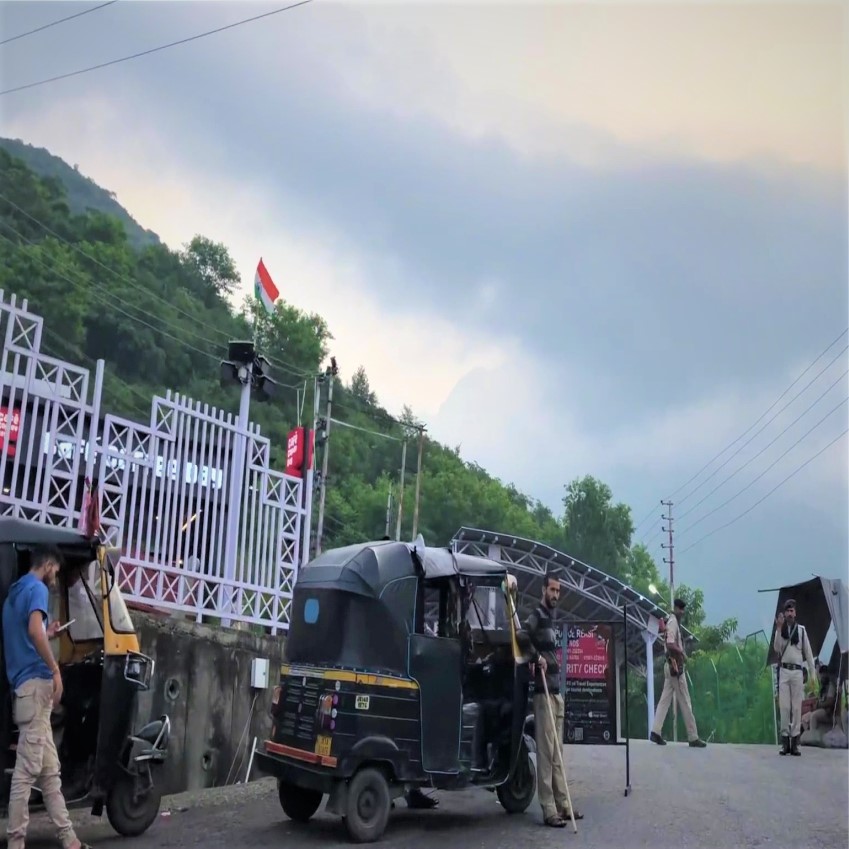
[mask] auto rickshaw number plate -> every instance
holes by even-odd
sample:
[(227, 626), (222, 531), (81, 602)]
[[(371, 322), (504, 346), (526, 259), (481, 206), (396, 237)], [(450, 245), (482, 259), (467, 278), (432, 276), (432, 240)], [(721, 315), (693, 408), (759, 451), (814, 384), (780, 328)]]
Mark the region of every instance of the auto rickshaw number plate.
[(369, 710), (370, 702), (370, 696), (366, 695), (357, 695), (355, 701), (355, 708), (358, 710)]
[(318, 735), (315, 746), (315, 752), (317, 755), (325, 757), (330, 755), (331, 749), (332, 738), (325, 735)]

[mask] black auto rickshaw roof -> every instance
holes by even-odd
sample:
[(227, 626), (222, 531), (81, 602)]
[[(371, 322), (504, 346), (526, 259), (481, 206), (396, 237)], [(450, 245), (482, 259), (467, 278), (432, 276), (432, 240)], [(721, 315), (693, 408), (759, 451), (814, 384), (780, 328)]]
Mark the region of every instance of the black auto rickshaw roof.
[(471, 577), (502, 577), (507, 574), (507, 567), (485, 558), (466, 554), (457, 554), (447, 548), (427, 547), (418, 541), (414, 544), (391, 541), (377, 541), (356, 544), (329, 550), (321, 554), (299, 572), (298, 585), (338, 589), (378, 597), (386, 585), (400, 578), (423, 575), (425, 579), (435, 579), (459, 575)]
[(0, 521), (0, 545), (7, 544), (30, 547), (45, 546), (55, 546), (64, 554), (76, 556), (94, 556), (100, 542), (95, 538), (86, 536), (71, 528), (49, 525), (17, 518), (3, 517)]

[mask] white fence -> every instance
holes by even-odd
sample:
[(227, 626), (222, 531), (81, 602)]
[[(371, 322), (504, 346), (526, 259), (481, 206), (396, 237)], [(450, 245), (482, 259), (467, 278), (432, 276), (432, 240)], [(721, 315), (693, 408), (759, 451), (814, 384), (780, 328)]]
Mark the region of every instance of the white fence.
[[(270, 469), (270, 443), (253, 424), (244, 429), (233, 415), (173, 393), (152, 399), (150, 421), (144, 424), (106, 414), (101, 423), (100, 406), (104, 363), (98, 360), (94, 382), (87, 369), (46, 356), (40, 351), (43, 320), (13, 296), (7, 301), (0, 290), (0, 331), (5, 333), (0, 376), (0, 514), (70, 527), (78, 526), (86, 476), (99, 482), (102, 527), (110, 544), (122, 550), (118, 582), (127, 597), (137, 603), (192, 614), (199, 621), (204, 617), (269, 626), (273, 633), (288, 626), (289, 609), (309, 513), (303, 506), (302, 480)], [(229, 520), (231, 501), (239, 512), (237, 524)], [(235, 501), (230, 493), (242, 485)]]

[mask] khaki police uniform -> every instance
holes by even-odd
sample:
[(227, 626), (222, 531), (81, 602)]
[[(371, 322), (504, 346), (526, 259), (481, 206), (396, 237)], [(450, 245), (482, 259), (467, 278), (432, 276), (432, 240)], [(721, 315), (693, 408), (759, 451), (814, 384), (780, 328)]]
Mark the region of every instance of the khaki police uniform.
[[(662, 742), (661, 732), (674, 694), (677, 699), (684, 721), (688, 739), (692, 745), (697, 746), (702, 745), (699, 739), (696, 722), (693, 712), (685, 672), (682, 665), (679, 676), (671, 675), (670, 670), (669, 657), (664, 664), (664, 684), (661, 696), (656, 709), (652, 732), (656, 736), (655, 742)], [(678, 619), (674, 616), (670, 616), (666, 626), (666, 643), (675, 646), (683, 652), (683, 640)]]
[[(773, 646), (779, 658), (779, 685), (778, 689), (783, 755), (792, 748), (792, 754), (798, 754), (798, 739), (801, 733), (801, 718), (804, 693), (803, 664), (807, 664), (809, 676), (816, 677), (816, 668), (808, 636), (805, 627), (796, 622), (789, 628), (788, 638), (783, 637), (781, 628), (776, 628)], [(798, 642), (794, 644), (792, 640), (794, 628), (798, 632)]]

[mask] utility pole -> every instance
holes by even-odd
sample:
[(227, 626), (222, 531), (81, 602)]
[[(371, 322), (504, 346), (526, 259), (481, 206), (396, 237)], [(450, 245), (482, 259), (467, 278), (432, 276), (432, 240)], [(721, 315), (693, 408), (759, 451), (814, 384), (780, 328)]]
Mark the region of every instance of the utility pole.
[[(674, 534), (672, 513), (673, 501), (661, 501), (661, 505), (667, 508), (668, 514), (662, 514), (662, 519), (668, 523), (668, 527), (662, 527), (662, 531), (668, 532), (668, 543), (662, 544), (662, 548), (669, 550), (669, 558), (664, 558), (664, 563), (669, 564), (670, 606), (670, 610), (674, 610), (674, 599), (675, 595), (674, 586)], [(672, 704), (673, 716), (673, 739), (675, 743), (678, 740), (677, 729), (677, 696), (673, 691), (673, 700)]]
[(671, 608), (674, 604), (674, 547), (673, 532), (674, 534), (672, 513), (673, 501), (661, 501), (661, 504), (668, 508), (668, 515), (662, 514), (662, 519), (668, 522), (668, 527), (663, 527), (662, 531), (668, 532), (668, 543), (662, 544), (662, 548), (669, 550), (669, 558), (664, 558), (664, 562), (669, 565), (670, 605)]
[(266, 402), (274, 397), (277, 384), (269, 375), (268, 361), (262, 356), (257, 354), (254, 342), (232, 340), (228, 345), (228, 359), (220, 361), (219, 381), (222, 387), (240, 385), (240, 405), (235, 430), (231, 457), (224, 558), (224, 581), (219, 587), (219, 611), (223, 613), (222, 626), (229, 627), (232, 621), (227, 614), (233, 613), (233, 585), (235, 581), (239, 544), (239, 527), (243, 502), (244, 476), (247, 464), (248, 449), (247, 445), (250, 435), (250, 401), (253, 393), (257, 401)]
[(417, 535), (418, 527), (420, 500), (421, 477), (423, 454), (425, 427), (421, 424), (419, 427), (419, 436), (418, 455), (416, 480), (413, 525), (411, 539), (415, 540)]
[(326, 368), (325, 374), (328, 384), (325, 417), (319, 424), (323, 424), (323, 452), (319, 494), (319, 509), (316, 533), (315, 556), (320, 555), (323, 534), (326, 490), (329, 458), (329, 443), (331, 420), (333, 387), (338, 370), (335, 358), (331, 356), (331, 366)]
[(400, 541), (401, 537), (401, 530), (403, 506), (405, 479), (407, 447), (407, 439), (405, 438), (402, 445), (402, 453), (400, 475), (398, 506), (398, 510), (396, 520), (396, 541)]
[(392, 484), (390, 481), (388, 488), (387, 504), (385, 522), (385, 537), (389, 540), (392, 506)]

